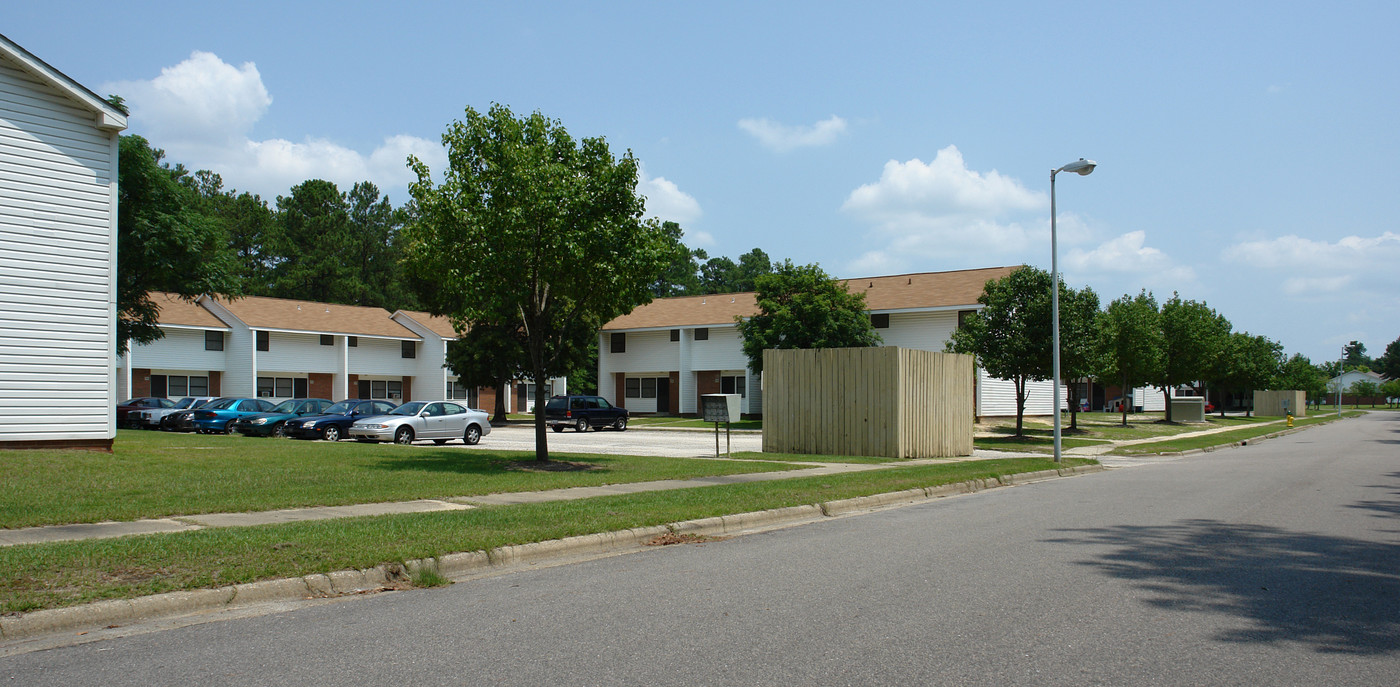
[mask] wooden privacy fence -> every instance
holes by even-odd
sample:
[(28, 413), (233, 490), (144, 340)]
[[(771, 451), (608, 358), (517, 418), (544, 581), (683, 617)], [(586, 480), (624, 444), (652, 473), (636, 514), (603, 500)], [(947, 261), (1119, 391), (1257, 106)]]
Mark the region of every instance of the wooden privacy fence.
[(763, 359), (764, 411), (763, 450), (769, 452), (877, 456), (896, 458), (928, 458), (972, 455), (975, 370), (972, 356), (892, 347), (795, 350), (765, 350)]
[[(1253, 400), (1253, 412), (1259, 416), (1283, 416), (1290, 413), (1298, 418), (1306, 415), (1306, 392), (1294, 390), (1255, 390)], [(1288, 400), (1287, 411), (1284, 407), (1284, 400)]]

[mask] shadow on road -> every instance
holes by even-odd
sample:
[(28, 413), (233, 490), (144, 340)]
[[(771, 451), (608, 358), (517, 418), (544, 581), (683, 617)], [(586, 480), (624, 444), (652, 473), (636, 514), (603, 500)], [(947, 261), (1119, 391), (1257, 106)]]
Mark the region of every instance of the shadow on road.
[(1218, 635), (1220, 641), (1243, 643), (1302, 642), (1319, 652), (1373, 655), (1400, 652), (1400, 545), (1297, 532), (1266, 526), (1239, 525), (1207, 520), (1192, 520), (1169, 526), (1126, 526), (1067, 531), (1054, 542), (1111, 547), (1113, 552), (1081, 563), (1132, 583), (1151, 594), (1145, 602), (1163, 609), (1187, 612), (1225, 613), (1248, 621), (1247, 625)]

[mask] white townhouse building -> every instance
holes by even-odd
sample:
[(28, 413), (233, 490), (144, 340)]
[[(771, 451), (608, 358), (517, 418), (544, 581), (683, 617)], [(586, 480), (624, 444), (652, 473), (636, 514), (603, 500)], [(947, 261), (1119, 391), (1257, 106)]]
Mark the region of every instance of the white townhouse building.
[[(756, 314), (756, 294), (750, 292), (658, 299), (606, 324), (599, 333), (599, 393), (611, 402), (636, 412), (697, 414), (700, 396), (712, 393), (741, 393), (741, 409), (744, 414), (761, 415), (763, 406), (761, 378), (750, 371), (735, 320)], [(987, 281), (1003, 278), (1020, 266), (849, 279), (844, 282), (851, 292), (864, 293), (872, 322), (884, 345), (941, 352), (964, 316), (983, 307), (977, 301)], [(975, 392), (978, 416), (1015, 415), (1014, 386), (1009, 381), (990, 378), (980, 369)], [(1025, 408), (1028, 415), (1050, 415), (1053, 384), (1033, 381)], [(1062, 385), (1060, 405), (1064, 405)]]
[(101, 98), (7, 38), (0, 35), (0, 247), (0, 380), (0, 448), (78, 448), (110, 450), (115, 434), (115, 389), (117, 204), (119, 133), (127, 127), (127, 117)]
[(118, 361), (120, 390), (123, 397), (205, 395), (267, 398), (276, 401), (292, 398), (372, 398), (399, 401), (469, 397), (444, 366), (447, 343), (456, 337), (447, 319), (410, 311), (389, 312), (379, 308), (250, 296), (232, 300), (201, 296), (192, 304), (169, 294), (151, 294), (161, 308), (159, 324), (166, 336), (147, 345), (131, 345), (129, 353)]

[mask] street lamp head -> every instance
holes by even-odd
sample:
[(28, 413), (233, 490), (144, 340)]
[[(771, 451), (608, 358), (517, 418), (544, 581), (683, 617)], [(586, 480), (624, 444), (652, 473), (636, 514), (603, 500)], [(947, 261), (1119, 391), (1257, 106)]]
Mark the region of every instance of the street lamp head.
[(1067, 164), (1055, 171), (1058, 172), (1069, 172), (1081, 175), (1089, 175), (1094, 169), (1097, 164), (1093, 161), (1082, 158)]

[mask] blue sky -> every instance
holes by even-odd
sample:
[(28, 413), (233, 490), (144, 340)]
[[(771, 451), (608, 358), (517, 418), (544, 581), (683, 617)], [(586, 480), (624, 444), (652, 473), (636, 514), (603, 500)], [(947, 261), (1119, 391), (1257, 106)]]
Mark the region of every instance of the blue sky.
[(0, 32), (93, 90), (127, 97), (132, 129), (188, 167), (217, 170), (228, 186), (274, 198), (306, 178), (376, 182), (396, 205), (406, 201), (404, 156), (415, 152), (437, 170), (444, 160), (439, 136), (469, 105), (482, 111), (494, 102), (560, 119), (574, 136), (605, 136), (616, 154), (629, 148), (642, 163), (649, 211), (683, 225), (689, 245), (734, 258), (754, 247), (846, 277), (1027, 263), (1049, 269), (1049, 170), (1082, 156), (1100, 163), (1092, 176), (1061, 175), (1057, 185), (1060, 266), (1070, 286), (1092, 286), (1105, 302), (1140, 289), (1208, 302), (1244, 331), (1268, 336), (1316, 361), (1337, 357), (1341, 345), (1356, 338), (1375, 356), (1400, 335), (1400, 55), (1394, 46), (1400, 8), (1396, 3), (873, 3), (503, 3), (498, 7), (450, 3), (246, 3), (61, 2), (0, 6)]

